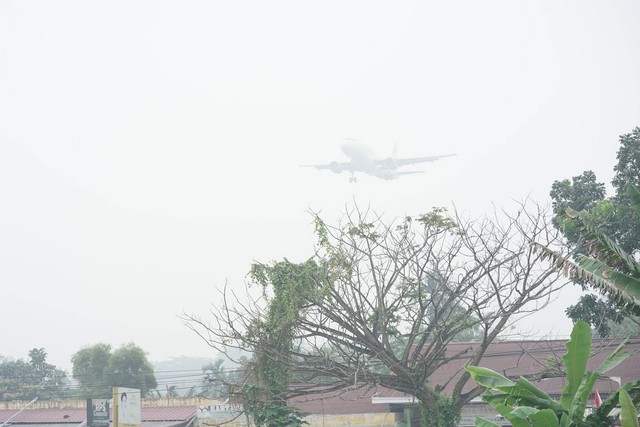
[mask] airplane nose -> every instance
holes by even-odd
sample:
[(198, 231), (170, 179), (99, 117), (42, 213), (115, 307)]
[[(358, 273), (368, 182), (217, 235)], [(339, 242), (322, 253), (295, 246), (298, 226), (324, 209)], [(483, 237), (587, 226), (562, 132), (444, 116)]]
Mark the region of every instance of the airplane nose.
[(344, 153), (349, 153), (353, 151), (353, 147), (357, 145), (356, 141), (350, 138), (348, 138), (344, 140), (345, 141), (341, 144), (341, 148)]
[(352, 145), (348, 142), (343, 142), (340, 146), (341, 149), (343, 153), (348, 154), (350, 153)]

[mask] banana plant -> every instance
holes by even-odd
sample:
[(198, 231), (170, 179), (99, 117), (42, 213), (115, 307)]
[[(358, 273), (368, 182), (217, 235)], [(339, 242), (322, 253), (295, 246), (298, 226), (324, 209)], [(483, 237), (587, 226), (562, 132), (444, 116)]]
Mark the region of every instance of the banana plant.
[[(600, 229), (595, 222), (591, 213), (587, 211), (578, 212), (568, 208), (561, 217), (564, 226), (572, 228), (581, 234), (584, 239), (584, 244), (587, 250), (587, 255), (580, 254), (576, 256), (576, 263), (545, 246), (537, 243), (533, 243), (533, 248), (547, 258), (561, 271), (568, 277), (580, 279), (616, 301), (630, 312), (640, 316), (640, 263), (630, 254), (623, 249), (609, 236)], [(629, 186), (626, 191), (632, 207), (636, 214), (640, 217), (640, 191), (635, 186)]]
[[(574, 324), (570, 339), (566, 344), (567, 350), (563, 358), (567, 382), (559, 401), (554, 399), (523, 377), (513, 380), (487, 368), (474, 366), (465, 367), (477, 384), (488, 388), (483, 399), (515, 427), (584, 427), (609, 426), (607, 417), (613, 408), (620, 405), (622, 416), (622, 427), (638, 427), (637, 415), (635, 407), (640, 401), (640, 381), (627, 384), (614, 393), (590, 415), (585, 417), (587, 402), (597, 379), (636, 352), (623, 351), (628, 339), (622, 342), (595, 371), (587, 371), (587, 365), (591, 352), (591, 328), (585, 321), (579, 321)], [(476, 427), (499, 427), (498, 425), (485, 419), (476, 418)]]

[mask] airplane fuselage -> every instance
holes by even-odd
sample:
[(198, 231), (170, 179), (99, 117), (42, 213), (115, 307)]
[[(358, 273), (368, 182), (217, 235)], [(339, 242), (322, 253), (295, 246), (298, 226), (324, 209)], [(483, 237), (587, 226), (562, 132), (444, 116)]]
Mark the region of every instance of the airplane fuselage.
[(375, 166), (375, 157), (373, 152), (367, 147), (361, 144), (354, 141), (346, 141), (341, 146), (342, 150), (345, 155), (350, 158), (354, 166), (365, 167), (371, 167)]
[(366, 146), (355, 141), (350, 140), (345, 142), (341, 145), (341, 149), (346, 156), (349, 157), (353, 166), (352, 172), (362, 172), (387, 180), (392, 180), (398, 178), (398, 175), (393, 165), (389, 165), (386, 167), (376, 162), (376, 158), (374, 152)]

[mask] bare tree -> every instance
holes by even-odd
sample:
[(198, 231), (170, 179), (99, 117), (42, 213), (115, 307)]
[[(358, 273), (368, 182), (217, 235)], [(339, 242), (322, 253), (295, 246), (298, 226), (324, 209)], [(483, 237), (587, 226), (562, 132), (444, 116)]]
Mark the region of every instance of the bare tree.
[[(533, 240), (557, 248), (562, 241), (551, 225), (547, 209), (530, 202), (522, 204), (514, 215), (496, 211), (490, 218), (470, 219), (456, 212), (450, 216), (445, 209), (437, 208), (424, 215), (388, 222), (371, 210), (350, 209), (338, 226), (327, 225), (319, 215), (314, 215), (318, 243), (315, 255), (305, 263), (295, 264), (286, 260), (268, 264), (254, 264), (252, 272), (253, 282), (263, 287), (264, 292), (249, 301), (224, 288), (220, 303), (212, 308), (213, 319), (206, 321), (195, 316), (186, 316), (187, 324), (219, 352), (231, 346), (259, 352), (280, 363), (290, 374), (286, 397), (342, 389), (349, 385), (381, 386), (415, 396), (420, 401), (422, 412), (431, 425), (452, 425), (458, 418), (461, 407), (483, 391), (478, 386), (464, 392), (469, 374), (455, 376), (451, 396), (442, 396), (443, 384), (430, 384), (429, 377), (456, 355), (445, 355), (447, 345), (471, 330), (479, 342), (466, 357), (471, 365), (479, 365), (489, 344), (516, 320), (543, 308), (566, 283), (555, 268), (542, 260), (542, 255), (531, 250)], [(265, 344), (275, 337), (273, 315), (284, 317), (291, 327), (290, 344), (276, 348)]]

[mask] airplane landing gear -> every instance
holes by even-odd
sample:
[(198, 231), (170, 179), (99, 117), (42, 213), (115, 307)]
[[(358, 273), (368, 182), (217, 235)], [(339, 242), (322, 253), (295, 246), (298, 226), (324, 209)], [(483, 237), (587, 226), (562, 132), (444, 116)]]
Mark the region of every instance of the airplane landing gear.
[(357, 182), (357, 178), (354, 176), (353, 176), (349, 178), (349, 182), (351, 183), (355, 183)]

